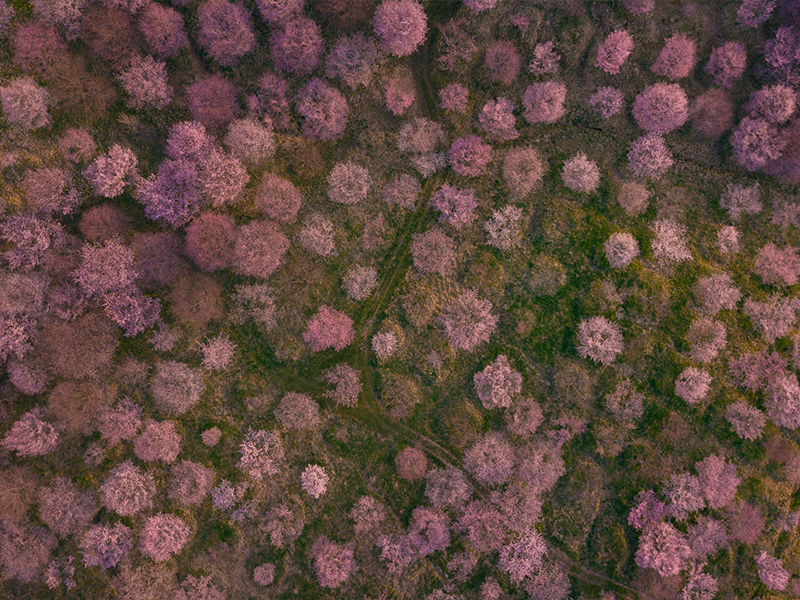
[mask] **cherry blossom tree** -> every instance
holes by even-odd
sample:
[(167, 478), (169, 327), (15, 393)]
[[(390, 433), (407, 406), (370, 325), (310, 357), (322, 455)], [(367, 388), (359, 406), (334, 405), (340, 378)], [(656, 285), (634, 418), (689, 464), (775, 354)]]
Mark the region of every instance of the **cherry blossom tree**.
[(664, 483), (663, 490), (664, 495), (670, 500), (668, 507), (670, 516), (678, 521), (684, 521), (690, 514), (703, 509), (706, 505), (703, 495), (699, 478), (687, 473), (679, 473), (672, 475), (668, 481)]
[(718, 509), (728, 506), (734, 499), (740, 480), (736, 474), (736, 467), (718, 455), (714, 454), (695, 464), (701, 488), (709, 507), (713, 509)]
[(440, 105), (444, 110), (459, 113), (465, 113), (467, 108), (468, 99), (469, 93), (468, 89), (461, 84), (457, 83), (452, 83), (439, 90), (439, 95)]
[(277, 69), (296, 75), (308, 75), (316, 69), (320, 62), (323, 46), (323, 41), (319, 26), (310, 18), (300, 17), (289, 20), (275, 29), (270, 39), (270, 43), (273, 61)]
[(225, 334), (219, 334), (200, 344), (200, 349), (203, 356), (201, 367), (207, 371), (225, 371), (229, 369), (236, 353), (237, 345)]
[(712, 378), (708, 372), (694, 367), (688, 367), (679, 375), (675, 382), (675, 394), (691, 404), (696, 404), (705, 398), (710, 390), (710, 385)]
[(741, 298), (741, 293), (738, 287), (736, 287), (731, 276), (726, 273), (719, 273), (705, 277), (699, 279), (694, 289), (694, 293), (704, 312), (711, 316), (716, 315), (721, 309), (735, 310)]
[(420, 556), (427, 556), (435, 552), (444, 552), (450, 544), (450, 538), (449, 529), (450, 519), (443, 511), (424, 507), (417, 507), (412, 511), (412, 515), (408, 530), (408, 538), (412, 546)]
[(389, 79), (384, 91), (384, 101), (387, 109), (395, 116), (402, 116), (412, 105), (416, 99), (417, 94), (415, 81), (408, 74), (397, 74)]
[(518, 147), (509, 151), (504, 158), (502, 167), (505, 184), (514, 197), (521, 199), (527, 197), (539, 184), (545, 172), (545, 167), (538, 152), (533, 147)]
[(423, 478), (427, 472), (428, 462), (425, 454), (419, 447), (409, 446), (399, 452), (395, 457), (395, 463), (398, 476), (403, 479), (408, 481), (412, 481)]
[(364, 495), (359, 498), (350, 511), (349, 516), (355, 523), (355, 531), (357, 535), (369, 532), (375, 530), (383, 523), (386, 518), (386, 507), (372, 496)]
[(724, 194), (720, 197), (720, 206), (727, 211), (733, 221), (738, 221), (742, 215), (754, 215), (760, 213), (763, 207), (760, 200), (761, 194), (759, 184), (756, 183), (750, 186), (745, 186), (741, 184), (729, 183)]
[(713, 79), (716, 85), (725, 88), (730, 88), (741, 78), (745, 71), (747, 59), (745, 47), (743, 43), (736, 41), (730, 41), (714, 49), (706, 66), (706, 70)]
[(102, 569), (113, 568), (127, 556), (133, 545), (133, 534), (130, 528), (118, 522), (113, 525), (95, 524), (85, 531), (80, 540), (80, 547), (85, 567), (98, 566)]
[(497, 566), (502, 570), (508, 573), (512, 582), (518, 584), (528, 577), (536, 573), (540, 568), (547, 553), (546, 543), (537, 530), (531, 530), (517, 540), (505, 544), (500, 551), (500, 555)]
[(598, 49), (595, 66), (612, 75), (619, 74), (621, 67), (630, 55), (634, 46), (633, 40), (630, 34), (624, 30), (617, 30), (608, 35)]
[(478, 205), (474, 197), (474, 190), (470, 189), (460, 189), (445, 183), (431, 197), (431, 205), (441, 213), (440, 218), (440, 222), (445, 222), (457, 229), (461, 228), (472, 223), (475, 217), (474, 212)]
[(572, 190), (583, 193), (592, 193), (598, 189), (600, 182), (600, 172), (596, 163), (588, 158), (584, 153), (579, 153), (566, 161), (562, 170), (562, 181), (566, 187)]
[(82, 490), (71, 480), (65, 477), (56, 477), (48, 486), (40, 488), (39, 493), (38, 512), (43, 522), (57, 535), (62, 538), (81, 532), (85, 529), (99, 509), (92, 493)]
[(490, 410), (496, 407), (509, 408), (516, 397), (520, 394), (522, 386), (522, 375), (511, 367), (505, 355), (499, 355), (496, 360), (488, 365), (481, 371), (475, 374), (473, 378), (476, 392), (484, 408)]
[(776, 0), (743, 0), (737, 11), (737, 24), (744, 27), (757, 27), (762, 23), (768, 20), (777, 3)]
[(369, 86), (376, 71), (379, 66), (381, 58), (375, 40), (359, 32), (351, 36), (345, 36), (337, 40), (329, 52), (326, 61), (326, 77), (331, 78), (340, 78), (345, 85), (352, 89), (362, 86)]
[(207, 127), (213, 129), (224, 126), (234, 120), (239, 112), (238, 91), (231, 81), (219, 74), (208, 77), (198, 79), (186, 89), (187, 103), (194, 119), (198, 121)]
[(561, 57), (555, 49), (554, 42), (552, 40), (535, 45), (532, 54), (532, 59), (528, 67), (529, 72), (535, 75), (553, 74), (558, 71)]
[(482, 553), (487, 553), (497, 551), (503, 546), (509, 533), (509, 529), (507, 519), (498, 508), (482, 500), (475, 500), (467, 505), (463, 510), (456, 526), (457, 530), (465, 532), (470, 546), (475, 550)]
[(300, 191), (292, 182), (285, 178), (268, 172), (263, 177), (255, 195), (255, 202), (258, 209), (268, 218), (285, 223), (293, 223), (302, 204), (302, 196)]
[(635, 556), (635, 563), (642, 568), (652, 568), (662, 577), (677, 575), (685, 566), (691, 555), (691, 549), (685, 536), (672, 525), (665, 522), (651, 524), (645, 528), (639, 540), (639, 544)]
[(764, 403), (767, 415), (772, 422), (781, 427), (793, 430), (800, 427), (800, 386), (794, 373), (775, 377), (770, 383)]
[(270, 25), (274, 25), (283, 23), (298, 15), (303, 9), (306, 0), (258, 0), (257, 3), (262, 18)]
[(139, 535), (139, 548), (143, 555), (157, 562), (165, 562), (175, 555), (180, 553), (188, 541), (191, 533), (189, 526), (177, 515), (162, 513), (157, 513), (147, 519)]
[(173, 8), (154, 2), (150, 2), (145, 5), (139, 16), (137, 24), (139, 29), (153, 54), (160, 59), (166, 59), (175, 55), (184, 47), (188, 45), (188, 40), (183, 19), (179, 12)]
[(608, 261), (611, 266), (615, 268), (624, 268), (630, 265), (635, 258), (639, 255), (639, 248), (638, 243), (634, 237), (629, 233), (613, 233), (604, 244), (604, 250)]
[(7, 449), (16, 451), (18, 455), (27, 457), (44, 455), (54, 451), (59, 441), (59, 435), (54, 426), (41, 419), (41, 410), (33, 409), (23, 414), (11, 427), (0, 442), (1, 446)]
[(500, 83), (504, 85), (511, 85), (518, 76), (521, 69), (521, 58), (518, 50), (513, 42), (509, 40), (496, 40), (487, 47), (485, 55), (485, 69), (488, 79), (493, 82)]
[(201, 395), (205, 390), (205, 385), (201, 371), (190, 367), (187, 364), (175, 361), (165, 361), (157, 364), (156, 372), (151, 381), (150, 389), (158, 409), (170, 414), (181, 415), (197, 404), (200, 400)]
[(108, 198), (113, 198), (119, 196), (123, 193), (125, 186), (138, 176), (136, 169), (138, 162), (137, 158), (131, 150), (118, 145), (114, 144), (105, 155), (100, 156), (84, 171), (84, 175), (90, 183), (95, 194)]
[(234, 219), (228, 215), (211, 212), (203, 212), (190, 223), (186, 230), (185, 252), (202, 271), (208, 272), (229, 267), (234, 259), (234, 246), (236, 238), (236, 225)]
[(798, 256), (798, 248), (787, 246), (781, 249), (771, 243), (767, 243), (758, 252), (755, 259), (755, 270), (765, 285), (790, 286), (795, 285), (800, 277), (800, 256)]
[(696, 62), (696, 45), (694, 41), (681, 33), (677, 33), (666, 39), (657, 59), (651, 67), (651, 71), (656, 74), (667, 78), (673, 81), (687, 77), (691, 74)]
[(498, 317), (490, 313), (493, 304), (487, 300), (480, 299), (474, 291), (470, 290), (464, 292), (447, 304), (439, 320), (443, 327), (446, 339), (454, 348), (471, 352), (479, 345), (486, 342), (497, 327)]
[(644, 413), (644, 395), (636, 390), (630, 379), (625, 379), (618, 383), (613, 393), (607, 395), (605, 399), (605, 406), (616, 418), (623, 422), (632, 423), (641, 419)]
[(357, 567), (354, 558), (354, 550), (352, 545), (342, 545), (333, 542), (323, 535), (316, 538), (311, 548), (310, 554), (313, 561), (314, 568), (321, 586), (325, 588), (338, 588), (348, 580)]
[(589, 105), (595, 108), (595, 110), (602, 118), (607, 119), (621, 112), (624, 106), (624, 97), (621, 91), (613, 87), (605, 86), (600, 88), (589, 98)]
[(366, 198), (372, 182), (368, 169), (349, 161), (344, 163), (337, 163), (331, 171), (328, 177), (328, 183), (327, 196), (331, 201), (341, 204), (354, 204)]
[(685, 91), (677, 84), (658, 83), (648, 87), (637, 96), (633, 103), (632, 114), (638, 125), (648, 133), (665, 134), (683, 125), (688, 120), (688, 101)]
[(350, 111), (345, 98), (338, 90), (328, 85), (322, 79), (314, 78), (298, 93), (296, 104), (298, 114), (302, 117), (302, 131), (310, 137), (326, 141), (337, 139), (344, 131)]
[(168, 497), (182, 506), (190, 507), (200, 505), (213, 486), (216, 475), (215, 471), (200, 463), (187, 460), (184, 460), (172, 467)]
[(150, 107), (157, 109), (163, 108), (169, 104), (174, 90), (168, 83), (167, 76), (166, 63), (155, 60), (150, 56), (134, 58), (128, 67), (119, 74), (118, 79), (129, 96), (127, 102), (132, 108), (139, 109)]
[(376, 544), (381, 550), (380, 558), (382, 562), (389, 564), (387, 566), (390, 573), (395, 575), (399, 575), (409, 566), (419, 558), (407, 535), (391, 534), (393, 535), (381, 535), (378, 539)]
[(513, 449), (504, 437), (498, 433), (488, 433), (476, 441), (464, 455), (464, 466), (482, 485), (501, 485), (507, 482), (511, 476), (515, 466), (515, 454)]
[(734, 117), (734, 105), (726, 91), (719, 88), (711, 88), (695, 98), (691, 106), (690, 113), (694, 129), (706, 136), (714, 139), (718, 138), (733, 125)]
[(519, 136), (519, 132), (515, 130), (516, 118), (513, 113), (513, 104), (505, 98), (499, 98), (496, 100), (487, 102), (482, 109), (479, 118), (479, 122), (482, 128), (488, 137), (500, 141), (507, 141), (515, 139)]
[(635, 140), (631, 143), (628, 154), (628, 167), (634, 175), (658, 180), (673, 166), (674, 162), (672, 155), (662, 136), (650, 133)]
[(523, 95), (523, 106), (525, 110), (523, 116), (528, 123), (533, 125), (538, 123), (551, 124), (555, 122), (565, 114), (564, 102), (566, 98), (566, 87), (562, 82), (548, 81), (533, 84), (527, 87)]
[(5, 86), (0, 86), (0, 105), (7, 121), (28, 130), (49, 127), (52, 123), (52, 118), (47, 110), (50, 103), (50, 96), (47, 89), (38, 85), (30, 77), (18, 77), (13, 79)]
[(134, 454), (144, 462), (155, 462), (160, 461), (166, 464), (170, 464), (174, 462), (180, 450), (181, 437), (174, 423), (169, 421), (158, 422), (153, 420), (145, 422), (143, 431), (134, 440)]
[(409, 174), (401, 174), (388, 182), (384, 187), (382, 194), (382, 199), (389, 204), (394, 204), (406, 209), (414, 209), (421, 192), (421, 186), (417, 178)]
[(305, 394), (291, 392), (284, 395), (278, 406), (274, 411), (275, 415), (282, 427), (295, 430), (310, 430), (319, 426), (322, 422), (318, 404), (309, 396)]
[(253, 119), (237, 119), (230, 123), (224, 141), (225, 145), (237, 159), (252, 167), (257, 167), (265, 164), (273, 158), (275, 151), (275, 141), (271, 126), (264, 125)]
[(787, 143), (785, 137), (781, 135), (776, 127), (763, 119), (754, 119), (746, 116), (739, 123), (734, 130), (730, 138), (734, 156), (738, 163), (749, 171), (756, 171), (765, 167), (782, 156)]
[(583, 358), (588, 358), (603, 365), (610, 365), (624, 349), (623, 337), (619, 326), (602, 316), (597, 316), (582, 320), (579, 325), (577, 337), (578, 343), (578, 354)]
[(792, 575), (783, 566), (782, 560), (770, 555), (766, 551), (762, 551), (755, 559), (758, 569), (759, 579), (766, 585), (768, 589), (780, 591), (785, 590)]
[(264, 220), (256, 220), (240, 227), (234, 246), (234, 259), (233, 263), (235, 270), (242, 274), (263, 278), (267, 278), (281, 266), (285, 254), (289, 247), (290, 243), (288, 239), (272, 222)]
[(522, 437), (530, 437), (537, 431), (544, 421), (544, 417), (542, 409), (539, 403), (532, 398), (527, 397), (525, 398), (517, 399), (512, 405), (505, 410), (504, 416), (507, 428), (510, 433)]
[(661, 219), (653, 222), (652, 226), (655, 236), (651, 244), (654, 256), (658, 259), (667, 262), (681, 262), (692, 258), (691, 253), (687, 247), (685, 238), (686, 230), (685, 226), (671, 219)]
[(358, 399), (363, 386), (359, 371), (345, 363), (340, 363), (324, 372), (324, 377), (327, 383), (336, 387), (335, 389), (326, 393), (326, 396), (333, 398), (337, 405), (341, 405), (352, 407), (358, 403)]
[(399, 344), (396, 334), (393, 332), (379, 332), (372, 336), (370, 346), (379, 361), (384, 362), (390, 359), (397, 351)]
[(153, 497), (156, 491), (156, 484), (154, 476), (149, 472), (144, 472), (130, 461), (126, 461), (111, 469), (109, 475), (101, 485), (100, 490), (103, 505), (107, 508), (122, 516), (130, 516), (153, 506)]
[(449, 467), (445, 469), (435, 469), (428, 472), (426, 476), (426, 484), (425, 495), (429, 500), (432, 506), (440, 509), (445, 507), (460, 508), (467, 502), (472, 495), (472, 491), (462, 471), (455, 467)]
[(787, 335), (796, 322), (797, 316), (795, 311), (797, 304), (795, 299), (775, 293), (763, 301), (759, 302), (749, 298), (744, 302), (743, 311), (750, 319), (754, 328), (771, 345), (777, 339)]
[(278, 471), (278, 465), (284, 460), (284, 451), (282, 442), (277, 431), (253, 430), (251, 427), (239, 447), (241, 457), (238, 465), (246, 474), (256, 480), (262, 480), (266, 477), (276, 475)]
[(748, 102), (744, 107), (753, 119), (763, 119), (772, 124), (783, 124), (793, 116), (797, 106), (797, 102), (792, 89), (783, 85), (778, 84), (765, 87), (751, 94)]
[(301, 481), (301, 486), (306, 493), (315, 499), (319, 498), (325, 494), (330, 478), (321, 465), (308, 465), (303, 471), (300, 477)]
[(693, 361), (699, 362), (705, 364), (714, 360), (717, 356), (720, 350), (724, 348), (727, 342), (726, 331), (724, 323), (705, 317), (694, 321), (691, 325), (686, 338), (690, 346), (690, 356)]
[(509, 251), (519, 246), (523, 236), (522, 225), (523, 214), (521, 208), (511, 205), (507, 205), (492, 212), (492, 216), (484, 223), (484, 230), (487, 234), (487, 243), (492, 246), (502, 251)]
[(253, 572), (253, 582), (260, 586), (267, 586), (272, 584), (274, 580), (276, 571), (275, 566), (270, 563), (263, 563), (255, 568)]
[(742, 439), (753, 440), (757, 439), (762, 435), (764, 426), (766, 425), (766, 415), (760, 410), (742, 401), (732, 403), (728, 406), (725, 414), (725, 418), (729, 423), (734, 432)]
[(453, 171), (459, 175), (470, 177), (476, 177), (485, 174), (487, 168), (492, 159), (492, 148), (490, 145), (483, 143), (480, 137), (472, 135), (456, 139), (453, 143), (447, 154), (448, 161)]
[(337, 351), (341, 350), (353, 342), (355, 335), (352, 319), (343, 313), (326, 305), (321, 305), (314, 316), (308, 321), (306, 330), (303, 334), (303, 338), (309, 345), (312, 352), (318, 352), (328, 348), (332, 348)]
[(372, 22), (375, 33), (383, 50), (390, 54), (401, 57), (412, 54), (424, 41), (427, 30), (427, 18), (421, 5), (414, 0), (387, 0), (379, 5)]

